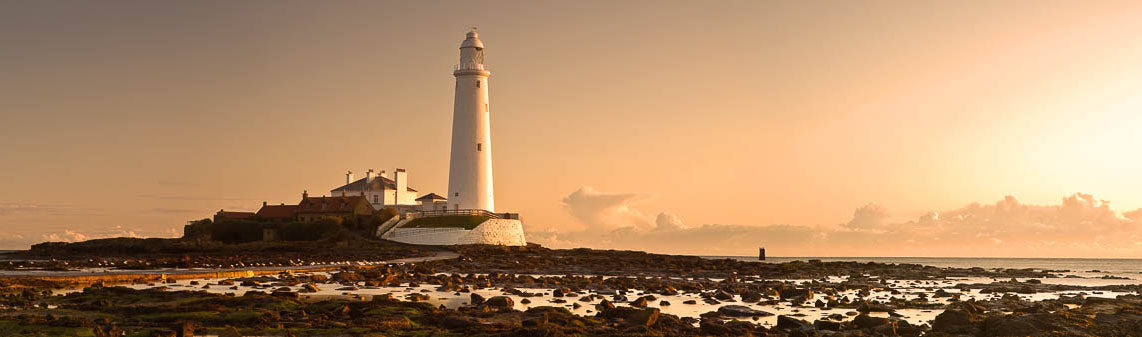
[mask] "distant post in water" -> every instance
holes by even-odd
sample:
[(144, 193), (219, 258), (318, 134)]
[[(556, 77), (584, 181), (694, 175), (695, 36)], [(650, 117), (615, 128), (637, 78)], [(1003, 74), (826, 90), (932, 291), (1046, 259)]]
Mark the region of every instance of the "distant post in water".
[(760, 247), (759, 250), (759, 260), (762, 261), (766, 260), (766, 256), (765, 249), (764, 247)]

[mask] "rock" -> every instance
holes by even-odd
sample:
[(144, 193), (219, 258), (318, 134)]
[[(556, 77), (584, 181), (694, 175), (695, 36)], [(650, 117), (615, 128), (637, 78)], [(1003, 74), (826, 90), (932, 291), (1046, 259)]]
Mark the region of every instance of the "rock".
[(802, 298), (805, 300), (812, 300), (814, 295), (812, 290), (805, 288), (788, 288), (780, 290), (780, 299), (785, 300), (796, 298)]
[(645, 297), (641, 297), (629, 303), (629, 304), (634, 307), (641, 307), (643, 308), (647, 307), (648, 303), (647, 298)]
[(278, 298), (291, 299), (300, 299), (300, 295), (299, 293), (287, 290), (288, 291), (275, 291), (271, 293), (271, 296)]
[(759, 292), (752, 291), (748, 291), (741, 294), (741, 298), (742, 302), (755, 303), (761, 300), (762, 296), (763, 295)]
[(483, 306), (486, 307), (497, 310), (511, 310), (514, 306), (514, 301), (510, 297), (504, 296), (495, 296), (490, 298), (489, 298), (484, 302)]
[(529, 304), (532, 302), (528, 299), (526, 298), (522, 298), (520, 302), (522, 304)]
[(818, 320), (813, 322), (813, 326), (818, 330), (822, 330), (839, 331), (843, 330), (843, 323), (829, 320)]
[(1037, 336), (1046, 333), (1066, 330), (1062, 317), (1046, 313), (1036, 313), (1038, 314), (993, 316), (985, 318), (980, 326), (979, 335), (986, 336)]
[(671, 303), (665, 300), (661, 300), (663, 301), (660, 301), (659, 306), (670, 306), (671, 304)]
[(406, 299), (412, 302), (421, 302), (426, 301), (431, 298), (427, 295), (420, 293), (411, 293), (407, 295), (406, 294)]
[(938, 289), (933, 293), (932, 297), (937, 298), (952, 297), (952, 294), (943, 289)]
[(690, 300), (683, 301), (683, 304), (687, 304), (692, 305), (697, 304), (697, 301), (692, 299)]
[(603, 312), (615, 308), (615, 305), (611, 302), (605, 299), (599, 303), (595, 305), (596, 310), (600, 311), (598, 312)]
[(893, 311), (893, 310), (884, 305), (880, 304), (875, 304), (867, 302), (863, 302), (857, 307), (856, 311), (861, 313), (878, 312), (889, 312)]
[(733, 317), (764, 317), (773, 316), (773, 314), (768, 312), (763, 311), (740, 305), (726, 305), (717, 309), (717, 312), (723, 315)]
[(657, 308), (647, 308), (633, 312), (624, 318), (624, 319), (628, 324), (644, 326), (648, 327), (654, 324), (660, 315), (660, 310)]
[(700, 323), (700, 330), (702, 335), (717, 336), (727, 336), (734, 335), (734, 331), (725, 326), (726, 325), (722, 323), (714, 320), (707, 319), (703, 319)]
[(853, 319), (853, 324), (856, 328), (863, 329), (869, 329), (881, 326), (889, 323), (889, 319), (881, 317), (873, 317), (866, 314), (862, 314), (857, 316)]
[(484, 303), (485, 299), (484, 297), (478, 294), (474, 293), (470, 294), (470, 304), (476, 306), (480, 305)]
[(308, 283), (307, 283), (303, 285), (301, 290), (299, 290), (299, 292), (306, 293), (314, 293), (319, 291), (319, 287), (318, 289), (315, 285)]
[(788, 316), (782, 315), (777, 316), (777, 323), (775, 327), (778, 329), (781, 329), (789, 331), (803, 331), (812, 330), (813, 326), (809, 323), (803, 320), (798, 319)]
[(724, 301), (729, 301), (733, 300), (733, 295), (721, 290), (719, 290), (713, 294), (713, 298)]
[(944, 312), (936, 316), (932, 324), (932, 331), (953, 334), (975, 334), (976, 330), (975, 323), (981, 320), (984, 309), (973, 302), (957, 302), (946, 307)]

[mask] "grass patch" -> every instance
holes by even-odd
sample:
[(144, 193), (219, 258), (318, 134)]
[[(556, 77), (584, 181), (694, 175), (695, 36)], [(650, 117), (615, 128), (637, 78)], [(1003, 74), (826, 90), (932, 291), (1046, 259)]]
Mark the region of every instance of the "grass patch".
[(448, 215), (446, 216), (429, 217), (413, 219), (401, 227), (406, 228), (460, 228), (470, 230), (491, 218), (487, 216), (473, 215)]

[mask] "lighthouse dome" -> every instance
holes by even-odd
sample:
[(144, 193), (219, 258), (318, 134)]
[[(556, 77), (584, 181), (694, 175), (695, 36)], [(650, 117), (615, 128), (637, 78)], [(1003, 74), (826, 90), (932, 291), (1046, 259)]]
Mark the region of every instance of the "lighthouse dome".
[(472, 30), (467, 33), (466, 39), (461, 44), (460, 48), (474, 48), (483, 49), (484, 47), (483, 43), (479, 40), (477, 32), (474, 30)]

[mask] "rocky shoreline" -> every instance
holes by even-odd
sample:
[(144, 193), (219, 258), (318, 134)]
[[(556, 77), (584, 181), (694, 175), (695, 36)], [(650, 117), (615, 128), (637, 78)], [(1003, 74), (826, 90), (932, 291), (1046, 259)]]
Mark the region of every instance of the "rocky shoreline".
[[(29, 335), (36, 331), (50, 335), (117, 335), (157, 336), (198, 334), (296, 336), (434, 335), (543, 336), (584, 335), (685, 336), (1138, 336), (1142, 329), (1142, 286), (1129, 284), (1086, 286), (1045, 283), (1061, 277), (1062, 271), (1019, 269), (945, 268), (908, 264), (803, 261), (775, 264), (634, 252), (580, 249), (555, 250), (534, 246), (520, 247), (465, 246), (453, 248), (458, 258), (415, 263), (341, 267), (334, 271), (272, 274), (214, 280), (155, 280), (119, 287), (103, 284), (90, 285), (78, 291), (59, 291), (56, 285), (12, 283), (0, 277), (0, 335)], [(674, 314), (680, 308), (711, 309), (694, 315)], [(56, 261), (77, 261), (86, 257), (58, 257)], [(342, 257), (355, 261), (359, 257), (342, 251)]]

